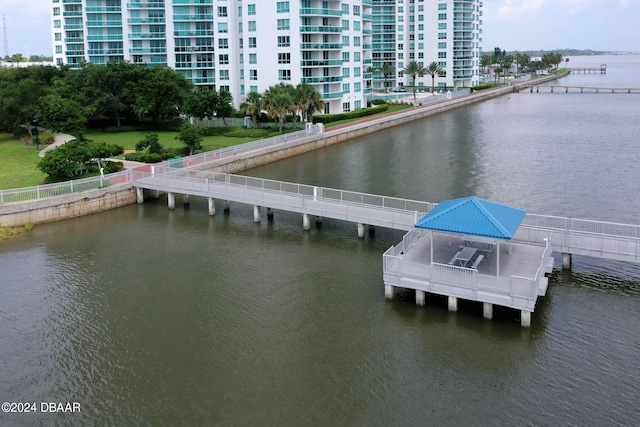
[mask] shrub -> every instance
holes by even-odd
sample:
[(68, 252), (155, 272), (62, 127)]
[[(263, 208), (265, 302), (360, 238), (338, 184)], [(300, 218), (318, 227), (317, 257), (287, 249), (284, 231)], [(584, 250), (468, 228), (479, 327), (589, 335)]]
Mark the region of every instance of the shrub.
[(227, 133), (226, 136), (229, 137), (236, 137), (257, 138), (255, 139), (267, 137), (271, 132), (269, 129), (255, 128), (251, 128), (249, 129), (237, 129)]
[(387, 103), (374, 107), (363, 109), (345, 113), (331, 114), (317, 115), (313, 116), (313, 123), (328, 123), (336, 121), (353, 119), (367, 116), (380, 113), (386, 111), (389, 107)]
[(479, 91), (489, 89), (496, 87), (496, 85), (492, 84), (483, 84), (471, 88), (471, 90)]
[(370, 100), (370, 104), (375, 105), (380, 105), (385, 104), (388, 102), (383, 99), (375, 99), (371, 101)]
[(133, 153), (129, 153), (124, 156), (125, 160), (142, 162), (147, 163), (157, 163), (163, 161), (163, 155), (154, 153), (137, 152)]

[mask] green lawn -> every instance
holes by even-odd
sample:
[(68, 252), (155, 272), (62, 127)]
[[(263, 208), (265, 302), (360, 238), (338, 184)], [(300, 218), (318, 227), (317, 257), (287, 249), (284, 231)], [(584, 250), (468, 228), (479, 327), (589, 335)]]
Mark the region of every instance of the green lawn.
[[(177, 132), (173, 131), (142, 131), (120, 132), (103, 132), (99, 130), (91, 130), (84, 133), (86, 138), (98, 142), (103, 141), (109, 143), (114, 143), (123, 146), (125, 150), (134, 150), (137, 143), (144, 139), (146, 135), (153, 133), (157, 134), (161, 143), (166, 149), (183, 147), (183, 143), (176, 139)], [(210, 151), (226, 147), (250, 142), (256, 140), (256, 138), (242, 138), (219, 136), (205, 136), (202, 143), (205, 151)]]
[(0, 134), (0, 189), (7, 189), (25, 187), (37, 185), (45, 181), (46, 175), (37, 168), (37, 164), (40, 159), (36, 151), (34, 146), (23, 145), (20, 141), (8, 135)]

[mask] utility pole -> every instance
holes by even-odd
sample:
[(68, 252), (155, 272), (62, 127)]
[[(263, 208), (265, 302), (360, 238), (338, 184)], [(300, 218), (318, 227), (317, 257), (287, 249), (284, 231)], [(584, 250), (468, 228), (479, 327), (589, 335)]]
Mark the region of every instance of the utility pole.
[(7, 35), (6, 16), (6, 15), (3, 14), (3, 32), (4, 52), (4, 56), (7, 57), (9, 56), (8, 40)]

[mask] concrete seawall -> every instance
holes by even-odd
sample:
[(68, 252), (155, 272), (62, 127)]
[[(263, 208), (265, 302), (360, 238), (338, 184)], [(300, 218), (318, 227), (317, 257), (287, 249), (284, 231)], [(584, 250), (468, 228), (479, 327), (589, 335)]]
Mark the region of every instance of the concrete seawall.
[[(379, 118), (366, 118), (356, 123), (331, 128), (321, 135), (313, 135), (304, 139), (239, 156), (232, 159), (223, 159), (194, 167), (194, 169), (231, 173), (235, 173), (350, 140), (396, 126), (425, 118), (461, 107), (490, 99), (517, 91), (518, 86), (528, 84), (522, 83), (474, 93), (463, 97), (408, 109)], [(136, 203), (136, 194), (131, 184), (124, 184), (102, 189), (32, 201), (0, 205), (0, 227), (11, 227), (22, 226), (28, 222), (36, 224), (66, 219), (99, 212)], [(534, 80), (539, 84), (554, 80), (565, 75), (550, 76)]]
[(26, 202), (12, 203), (0, 206), (0, 227), (13, 227), (22, 226), (29, 222), (35, 224), (67, 219), (104, 211), (128, 205), (136, 202), (136, 194), (131, 184), (122, 184), (105, 188)]

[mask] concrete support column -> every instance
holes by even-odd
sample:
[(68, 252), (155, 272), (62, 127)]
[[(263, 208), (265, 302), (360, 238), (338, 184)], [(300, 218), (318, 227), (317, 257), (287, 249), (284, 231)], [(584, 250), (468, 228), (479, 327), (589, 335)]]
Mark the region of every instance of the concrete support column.
[(254, 222), (259, 223), (260, 221), (260, 211), (259, 209), (260, 207), (256, 205), (254, 205), (253, 208), (254, 218)]
[(168, 208), (170, 209), (174, 209), (175, 207), (175, 193), (171, 192), (168, 192), (167, 195)]
[(143, 204), (144, 202), (144, 189), (142, 188), (136, 188), (136, 196), (137, 204)]
[(273, 215), (274, 215), (272, 210), (271, 208), (267, 208), (267, 215), (268, 219), (272, 220), (273, 219)]
[(154, 190), (153, 193), (153, 198), (155, 199), (159, 199), (160, 195), (160, 190)]
[(572, 255), (569, 253), (563, 253), (562, 255), (563, 269), (567, 270), (571, 270), (572, 264)]
[(208, 208), (209, 214), (210, 216), (214, 216), (216, 213), (215, 203), (215, 199), (213, 198), (208, 198)]
[(373, 225), (369, 225), (369, 235), (371, 235), (375, 234), (375, 226)]
[(521, 326), (524, 327), (530, 327), (531, 323), (531, 312), (525, 311), (521, 311)]
[(324, 221), (323, 220), (321, 216), (316, 216), (316, 221), (315, 219), (316, 224), (320, 224)]
[(189, 205), (190, 203), (190, 196), (188, 194), (184, 194), (183, 199), (183, 204), (185, 205)]
[(457, 297), (451, 296), (449, 296), (448, 299), (448, 310), (451, 312), (456, 312), (457, 310)]
[(415, 293), (416, 305), (423, 306), (425, 305), (425, 299), (426, 301), (425, 294), (426, 294), (424, 291), (416, 290)]
[(492, 319), (493, 311), (493, 304), (484, 302), (486, 303), (483, 303), (483, 314), (484, 318), (488, 319)]
[(309, 230), (310, 228), (310, 224), (309, 215), (305, 213), (304, 215), (303, 213), (303, 229), (305, 230)]
[(364, 237), (364, 228), (365, 228), (363, 223), (358, 223), (357, 226), (358, 234), (358, 238), (363, 239)]
[(225, 212), (229, 212), (230, 210), (230, 203), (227, 199), (224, 203), (224, 207), (223, 208)]
[(385, 298), (390, 300), (393, 299), (394, 288), (393, 286), (389, 284), (385, 284)]

